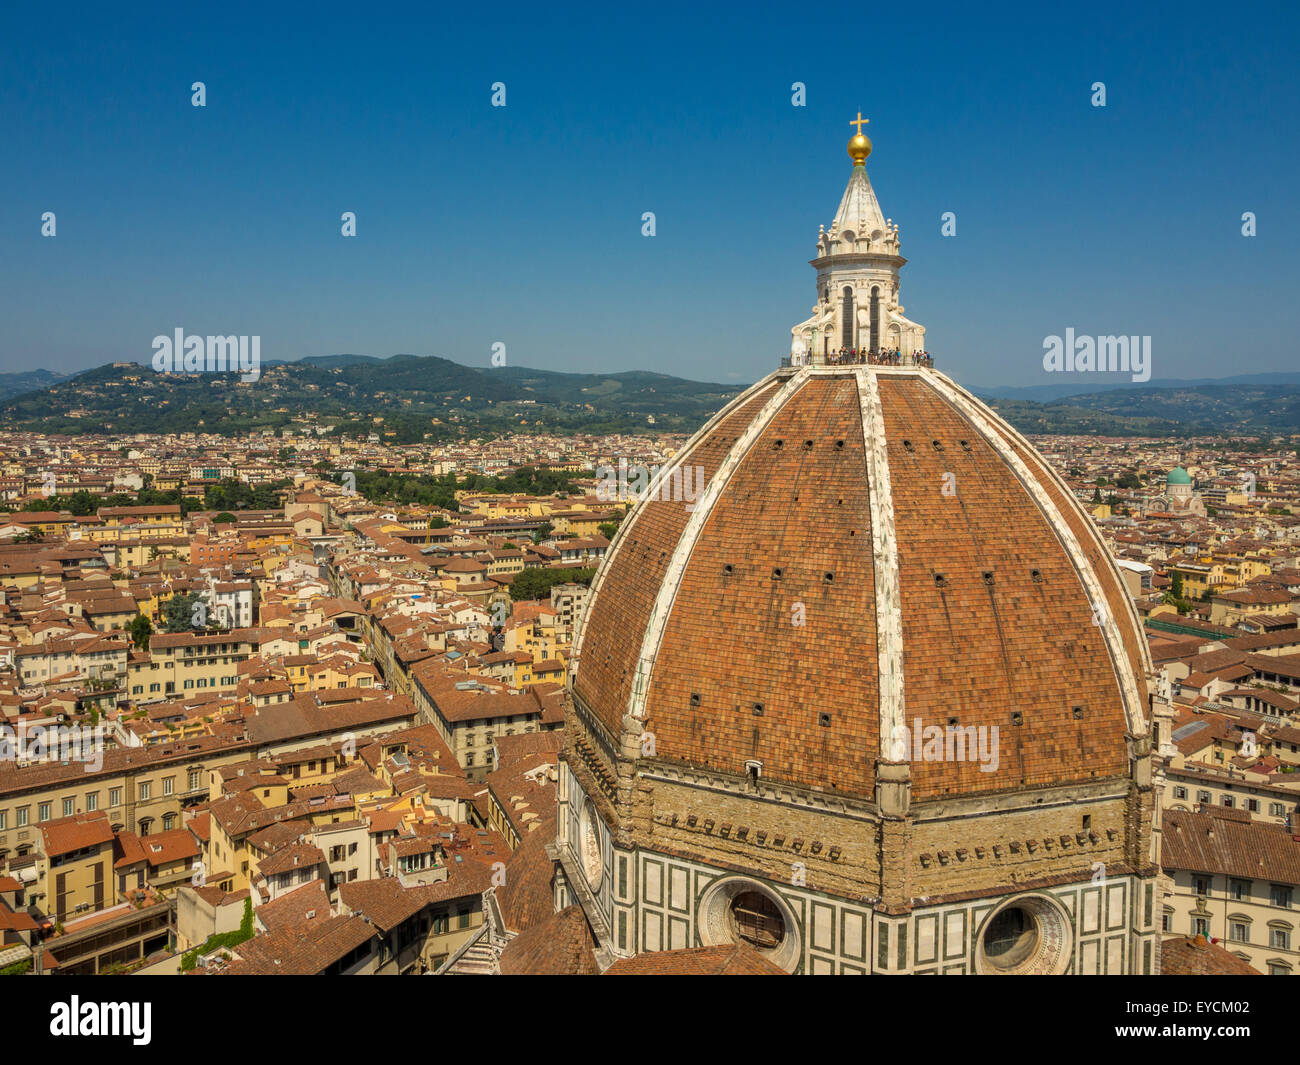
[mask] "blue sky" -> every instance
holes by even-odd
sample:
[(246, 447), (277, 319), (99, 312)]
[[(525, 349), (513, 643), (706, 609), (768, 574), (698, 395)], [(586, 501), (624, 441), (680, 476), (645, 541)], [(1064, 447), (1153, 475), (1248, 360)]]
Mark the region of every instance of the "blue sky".
[[(1296, 192), (1300, 17), (1292, 8), (1190, 3), (1131, 10), (1130, 5), (886, 8), (748, 4), (729, 13), (676, 6), (490, 4), (469, 15), (430, 8), (240, 6), (10, 10), (0, 43), (0, 371), (85, 368), (114, 359), (149, 360), (152, 338), (181, 326), (193, 333), (260, 334), (264, 360), (346, 352), (435, 354), (485, 367), (498, 340), (512, 363), (564, 370), (644, 369), (738, 384), (769, 372), (814, 301), (812, 257), (818, 223), (829, 223), (849, 174), (848, 121), (861, 108), (875, 147), (867, 168), (885, 213), (901, 226), (905, 312), (923, 325), (941, 366), (969, 385), (1042, 384), (1043, 337), (1064, 332), (1151, 335), (1155, 378), (1300, 370)], [(357, 238), (340, 236), (341, 212), (357, 212)], [(56, 212), (57, 237), (40, 236), (43, 211)], [(942, 212), (956, 212), (957, 236), (940, 236)], [(1256, 212), (1258, 236), (1241, 236), (1242, 212)], [(206, 83), (207, 107), (190, 106), (193, 81)], [(807, 84), (807, 107), (791, 106), (792, 82)], [(1107, 107), (1090, 106), (1093, 82), (1106, 83)], [(506, 83), (507, 107), (491, 107), (491, 85)], [(657, 235), (641, 236), (642, 212), (656, 213)]]

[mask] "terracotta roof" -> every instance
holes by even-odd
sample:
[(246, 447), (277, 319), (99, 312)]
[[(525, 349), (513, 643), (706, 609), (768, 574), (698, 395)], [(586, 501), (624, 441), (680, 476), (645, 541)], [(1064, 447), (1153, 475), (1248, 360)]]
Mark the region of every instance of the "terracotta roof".
[(743, 944), (703, 947), (661, 952), (646, 952), (630, 958), (618, 960), (605, 971), (605, 975), (788, 975), (785, 970), (769, 961), (753, 948)]
[(85, 848), (97, 846), (111, 842), (114, 836), (106, 811), (79, 814), (43, 823), (40, 827), (44, 842), (43, 850), (45, 855), (51, 858)]
[(1247, 812), (1214, 807), (1203, 807), (1197, 812), (1171, 810), (1164, 812), (1161, 863), (1165, 869), (1267, 880), (1282, 884), (1300, 885), (1300, 846), (1287, 829), (1273, 824), (1251, 820)]
[(201, 854), (201, 848), (193, 833), (187, 828), (159, 832), (143, 837), (130, 832), (118, 833), (118, 846), (122, 855), (115, 863), (116, 869), (143, 861), (154, 867), (180, 862), (197, 857)]
[(499, 960), (500, 972), (505, 975), (598, 975), (600, 971), (594, 956), (595, 942), (586, 918), (580, 906), (573, 905), (551, 915), (514, 938), (504, 949)]
[(529, 755), (543, 753), (557, 754), (564, 744), (564, 733), (562, 729), (557, 729), (527, 733), (518, 733), (514, 735), (495, 735), (491, 740), (497, 751), (497, 761), (499, 768), (505, 769), (515, 762)]
[(266, 877), (300, 869), (312, 868), (325, 863), (325, 857), (322, 851), (314, 845), (303, 843), (293, 843), (282, 848), (258, 863), (258, 871)]
[(315, 975), (321, 973), (375, 936), (375, 928), (361, 916), (334, 916), (327, 920), (296, 925), (259, 935), (235, 948), (238, 959), (217, 972), (230, 975)]
[(513, 932), (522, 932), (550, 917), (554, 912), (552, 884), (555, 865), (546, 853), (546, 846), (555, 839), (555, 814), (553, 810), (545, 824), (524, 837), (505, 865), (505, 882), (497, 888), (496, 897), (507, 929)]
[(316, 879), (258, 907), (255, 912), (257, 920), (269, 931), (301, 925), (309, 921), (321, 921), (331, 917), (331, 908), (323, 881)]
[(491, 870), (474, 863), (450, 868), (447, 881), (421, 886), (403, 887), (395, 876), (341, 884), (339, 888), (341, 902), (350, 912), (362, 915), (377, 928), (387, 932), (426, 906), (467, 898), (473, 899), (476, 905), (480, 904), (482, 894), (491, 884)]
[(1246, 962), (1214, 943), (1209, 942), (1202, 934), (1194, 937), (1165, 939), (1161, 945), (1161, 975), (1263, 975)]

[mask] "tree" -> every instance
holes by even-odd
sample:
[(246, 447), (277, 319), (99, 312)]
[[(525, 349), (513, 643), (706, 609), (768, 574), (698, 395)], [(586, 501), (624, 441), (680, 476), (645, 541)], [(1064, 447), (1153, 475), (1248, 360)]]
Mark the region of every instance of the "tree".
[(1182, 574), (1175, 569), (1171, 574), (1171, 581), (1170, 592), (1175, 599), (1180, 600), (1184, 598), (1184, 586)]
[(608, 522), (598, 524), (598, 532), (607, 539), (612, 540), (618, 528), (618, 523)]
[[(169, 598), (163, 607), (163, 631), (168, 634), (191, 631), (195, 628), (206, 628), (210, 608), (201, 593), (178, 593)], [(202, 603), (202, 610), (196, 615), (195, 606)], [(203, 624), (195, 625), (196, 618)]]
[(96, 513), (101, 501), (99, 497), (86, 490), (82, 489), (71, 494), (68, 498), (67, 503), (69, 512), (74, 516), (85, 517)]
[(580, 569), (563, 568), (545, 569), (527, 569), (515, 575), (510, 588), (511, 599), (515, 601), (540, 599), (549, 594), (551, 587), (559, 583), (575, 582), (589, 586), (595, 572), (594, 566)]
[(142, 651), (148, 651), (149, 638), (153, 630), (152, 625), (148, 617), (141, 612), (129, 623), (129, 631), (132, 641), (136, 648)]
[(222, 511), (213, 518), (214, 524), (232, 524), (236, 522), (234, 515), (227, 511)]
[(553, 525), (549, 522), (545, 522), (538, 528), (534, 534), (534, 543), (539, 543), (545, 539), (549, 538), (553, 532)]

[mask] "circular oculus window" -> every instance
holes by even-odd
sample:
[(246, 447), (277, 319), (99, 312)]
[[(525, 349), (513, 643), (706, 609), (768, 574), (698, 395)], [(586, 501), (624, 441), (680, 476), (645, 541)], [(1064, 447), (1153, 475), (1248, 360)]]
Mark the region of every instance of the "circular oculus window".
[(1045, 896), (1034, 895), (1009, 900), (990, 915), (979, 932), (976, 954), (976, 972), (983, 974), (1020, 975), (1055, 975), (1065, 972), (1071, 953), (1071, 933), (1069, 919), (1059, 903)]

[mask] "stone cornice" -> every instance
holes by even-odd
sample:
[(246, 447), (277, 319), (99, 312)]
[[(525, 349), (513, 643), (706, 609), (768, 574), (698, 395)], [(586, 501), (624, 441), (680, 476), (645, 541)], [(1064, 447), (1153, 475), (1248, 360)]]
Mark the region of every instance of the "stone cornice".
[(682, 765), (678, 765), (657, 761), (640, 760), (635, 769), (639, 778), (748, 798), (756, 801), (803, 808), (858, 820), (877, 821), (879, 816), (875, 803), (848, 795), (832, 794), (782, 783), (765, 781), (760, 777), (755, 785), (746, 777)]
[(846, 252), (820, 256), (808, 262), (819, 271), (827, 267), (847, 266), (882, 266), (895, 269), (901, 268), (908, 261), (905, 257), (883, 253), (859, 252)]

